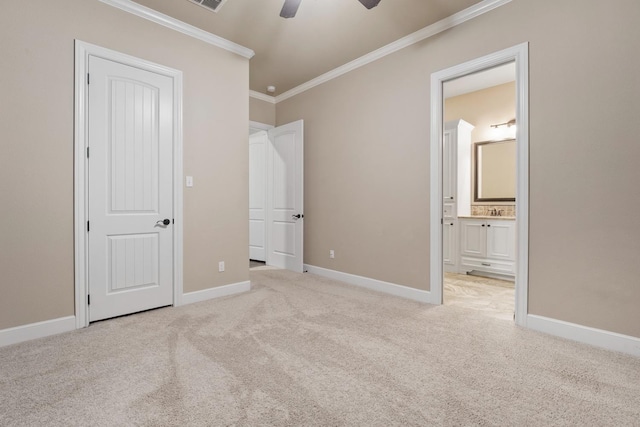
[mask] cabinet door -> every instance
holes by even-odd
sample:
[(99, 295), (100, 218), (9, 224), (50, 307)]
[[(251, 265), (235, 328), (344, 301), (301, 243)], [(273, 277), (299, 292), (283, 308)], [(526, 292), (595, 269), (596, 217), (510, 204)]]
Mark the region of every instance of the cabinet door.
[[(443, 262), (445, 266), (455, 266), (457, 259), (456, 230), (456, 226), (455, 221), (451, 220), (445, 220), (443, 227)], [(451, 271), (451, 269), (444, 269), (447, 271)]]
[(443, 218), (447, 219), (447, 218), (451, 219), (456, 217), (455, 212), (456, 214), (456, 208), (454, 203), (444, 203), (443, 208)]
[(487, 229), (485, 221), (471, 220), (460, 221), (461, 245), (461, 255), (477, 257), (486, 257), (486, 229)]
[(442, 167), (443, 173), (443, 195), (444, 201), (450, 202), (455, 200), (456, 178), (456, 169), (455, 142), (454, 140), (455, 132), (448, 131), (444, 133), (443, 142), (443, 163)]
[(513, 261), (515, 260), (515, 248), (516, 244), (515, 239), (515, 221), (503, 220), (491, 220), (487, 222), (487, 252), (486, 256), (489, 258)]

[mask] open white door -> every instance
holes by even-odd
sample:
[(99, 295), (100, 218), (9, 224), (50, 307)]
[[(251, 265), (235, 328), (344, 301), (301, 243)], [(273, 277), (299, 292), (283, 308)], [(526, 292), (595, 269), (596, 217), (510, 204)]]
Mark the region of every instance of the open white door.
[(89, 139), (88, 166), (88, 216), (89, 320), (93, 321), (173, 304), (173, 106), (173, 80), (169, 77), (98, 57), (89, 56), (90, 80), (88, 106)]
[(268, 134), (270, 142), (267, 152), (267, 264), (273, 266), (298, 272), (303, 272), (303, 141), (303, 121), (301, 120), (269, 130)]
[(267, 149), (270, 143), (266, 131), (260, 131), (249, 136), (249, 212), (249, 259), (259, 261), (266, 261), (266, 169)]

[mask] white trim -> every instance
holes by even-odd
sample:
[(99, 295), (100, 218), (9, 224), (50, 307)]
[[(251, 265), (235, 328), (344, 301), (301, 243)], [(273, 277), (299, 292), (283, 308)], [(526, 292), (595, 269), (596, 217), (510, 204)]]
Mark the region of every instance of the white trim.
[(249, 121), (249, 127), (250, 129), (267, 131), (272, 129), (275, 127), (272, 125), (266, 124), (254, 121)]
[(528, 42), (519, 45), (431, 74), (431, 131), (430, 154), (431, 181), (430, 190), (430, 255), (430, 280), (434, 303), (442, 304), (443, 273), (442, 256), (442, 233), (441, 224), (443, 204), (442, 193), (442, 170), (443, 102), (442, 84), (446, 81), (513, 61), (516, 63), (516, 86), (517, 158), (516, 229), (517, 231), (515, 301), (516, 324), (527, 327), (528, 292), (529, 199), (529, 160), (528, 63)]
[(255, 55), (254, 51), (250, 49), (208, 32), (164, 14), (129, 0), (98, 0), (106, 4), (161, 25), (212, 45), (237, 54), (246, 58), (250, 59)]
[(287, 91), (275, 97), (275, 102), (278, 103), (347, 73), (384, 57), (404, 48), (440, 33), (499, 7), (512, 1), (510, 0), (484, 0), (479, 3), (452, 15), (413, 33), (332, 70)]
[(233, 295), (251, 290), (251, 281), (245, 281), (232, 284), (226, 285), (188, 293), (184, 293), (182, 300), (183, 305), (195, 303), (217, 298)]
[(0, 347), (58, 334), (71, 331), (76, 329), (76, 323), (75, 316), (69, 316), (60, 318), (34, 323), (6, 329), (0, 331)]
[(528, 315), (527, 325), (530, 329), (567, 339), (591, 345), (613, 351), (617, 351), (631, 355), (640, 357), (640, 338), (630, 336), (603, 330), (558, 320), (536, 315)]
[(86, 151), (88, 131), (87, 126), (87, 79), (89, 55), (95, 56), (132, 66), (172, 78), (174, 91), (174, 146), (173, 184), (174, 190), (173, 213), (175, 222), (173, 226), (174, 238), (173, 256), (174, 260), (173, 295), (174, 306), (182, 305), (183, 283), (183, 190), (182, 181), (183, 143), (182, 72), (128, 55), (77, 40), (75, 40), (75, 53), (74, 160), (74, 230), (75, 318), (76, 328), (86, 327), (89, 323), (87, 312), (88, 279), (87, 274), (88, 249), (86, 243), (86, 226), (88, 214), (87, 197), (87, 166)]
[(375, 279), (365, 277), (305, 264), (304, 269), (306, 272), (335, 280), (344, 282), (349, 284), (392, 295), (425, 303), (432, 303), (432, 296), (430, 292), (392, 283), (382, 281)]
[(276, 104), (276, 98), (272, 96), (268, 95), (252, 90), (249, 91), (249, 95), (252, 99), (253, 98), (273, 104)]
[(183, 261), (184, 233), (183, 228), (184, 224), (183, 205), (183, 184), (184, 180), (183, 175), (183, 75), (181, 71), (177, 71), (174, 75), (174, 148), (173, 155), (174, 159), (173, 170), (173, 191), (174, 199), (173, 203), (174, 223), (172, 224), (174, 241), (173, 254), (173, 276), (174, 287), (173, 298), (174, 306), (178, 306), (182, 305), (183, 292)]

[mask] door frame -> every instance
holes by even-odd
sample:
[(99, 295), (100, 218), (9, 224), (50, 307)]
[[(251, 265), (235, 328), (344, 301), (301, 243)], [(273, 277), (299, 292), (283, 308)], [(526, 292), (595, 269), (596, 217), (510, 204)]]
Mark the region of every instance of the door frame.
[(87, 85), (88, 63), (90, 55), (138, 68), (171, 78), (173, 82), (173, 157), (173, 208), (175, 223), (173, 227), (173, 305), (178, 306), (182, 304), (183, 286), (183, 189), (182, 185), (183, 167), (183, 126), (182, 105), (183, 83), (182, 71), (181, 71), (75, 39), (74, 116), (74, 271), (75, 295), (75, 320), (77, 329), (88, 326), (89, 322), (87, 298), (88, 294), (88, 259), (87, 230), (88, 206), (88, 163), (86, 153), (88, 138), (88, 94)]
[(267, 131), (274, 128), (275, 126), (259, 122), (253, 121), (249, 121), (249, 131), (254, 130), (258, 131), (262, 130)]
[(500, 65), (515, 61), (516, 69), (516, 103), (517, 143), (516, 154), (517, 158), (516, 187), (516, 233), (517, 239), (516, 258), (515, 305), (515, 324), (526, 327), (528, 310), (529, 224), (529, 106), (528, 95), (529, 89), (528, 42), (514, 46), (431, 74), (431, 117), (430, 162), (430, 288), (432, 304), (443, 304), (443, 263), (442, 230), (443, 210), (442, 187), (443, 95), (443, 84), (447, 81)]

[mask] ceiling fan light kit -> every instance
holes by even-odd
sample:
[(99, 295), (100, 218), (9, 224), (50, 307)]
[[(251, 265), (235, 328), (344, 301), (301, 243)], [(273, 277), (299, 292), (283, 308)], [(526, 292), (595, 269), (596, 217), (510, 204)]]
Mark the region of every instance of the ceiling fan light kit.
[[(280, 16), (284, 18), (293, 18), (296, 14), (302, 0), (285, 0), (284, 4), (281, 11)], [(379, 4), (381, 0), (357, 0), (368, 9), (371, 9)]]

